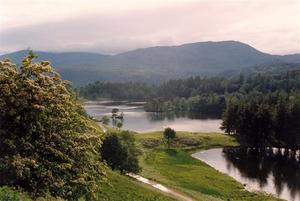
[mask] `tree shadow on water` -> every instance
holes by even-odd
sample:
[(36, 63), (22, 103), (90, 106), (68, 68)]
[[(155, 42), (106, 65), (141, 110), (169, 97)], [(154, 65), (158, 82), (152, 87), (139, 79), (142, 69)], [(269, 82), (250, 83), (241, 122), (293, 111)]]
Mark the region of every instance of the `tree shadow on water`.
[(286, 187), (290, 193), (290, 199), (294, 200), (296, 196), (300, 196), (300, 160), (294, 155), (289, 154), (289, 152), (276, 151), (272, 149), (267, 149), (263, 151), (256, 150), (252, 149), (242, 148), (224, 148), (223, 151), (226, 160), (228, 164), (232, 165), (238, 169), (243, 177), (248, 178), (254, 180), (259, 184), (261, 188), (267, 185), (273, 185), (268, 183), (268, 178), (272, 175), (275, 188), (276, 194), (279, 195), (283, 192), (284, 188)]

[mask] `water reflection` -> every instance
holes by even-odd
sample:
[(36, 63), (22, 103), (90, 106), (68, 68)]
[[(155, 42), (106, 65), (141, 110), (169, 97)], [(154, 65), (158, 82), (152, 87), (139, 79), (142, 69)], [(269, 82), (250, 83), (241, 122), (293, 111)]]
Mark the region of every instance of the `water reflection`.
[[(126, 130), (131, 130), (139, 132), (146, 132), (153, 131), (162, 130), (166, 127), (171, 127), (178, 131), (188, 131), (195, 132), (199, 131), (204, 132), (222, 132), (219, 127), (220, 127), (221, 119), (210, 119), (210, 116), (206, 116), (199, 114), (188, 113), (180, 112), (156, 113), (150, 112), (145, 112), (143, 108), (143, 103), (135, 103), (113, 102), (90, 102), (84, 106), (88, 114), (99, 119), (106, 115), (107, 116), (111, 116), (112, 108), (118, 108), (120, 112), (124, 112), (124, 120), (122, 123), (122, 128)], [(110, 121), (109, 126), (117, 126), (117, 122)]]
[(300, 153), (274, 149), (268, 149), (262, 152), (256, 150), (237, 148), (226, 148), (224, 149), (214, 149), (194, 154), (193, 156), (207, 163), (217, 169), (232, 176), (237, 180), (246, 185), (249, 190), (262, 190), (276, 195), (281, 198), (293, 201), (300, 201)]
[(300, 192), (300, 164), (298, 156), (287, 151), (279, 151), (275, 149), (268, 149), (262, 152), (258, 152), (258, 150), (255, 150), (243, 148), (237, 149), (224, 149), (223, 151), (224, 155), (229, 163), (233, 164), (241, 172), (242, 176), (255, 179), (259, 184), (260, 188), (264, 188), (268, 183), (267, 177), (273, 177), (276, 194), (278, 195), (282, 194), (284, 187), (287, 186), (290, 192), (291, 199), (295, 201), (296, 194)]
[(162, 121), (166, 120), (170, 121), (174, 120), (178, 118), (199, 119), (218, 119), (219, 117), (212, 115), (203, 114), (199, 113), (189, 112), (180, 111), (177, 111), (173, 112), (160, 112), (162, 113), (154, 112), (147, 112), (146, 114), (149, 121), (153, 122), (158, 121)]

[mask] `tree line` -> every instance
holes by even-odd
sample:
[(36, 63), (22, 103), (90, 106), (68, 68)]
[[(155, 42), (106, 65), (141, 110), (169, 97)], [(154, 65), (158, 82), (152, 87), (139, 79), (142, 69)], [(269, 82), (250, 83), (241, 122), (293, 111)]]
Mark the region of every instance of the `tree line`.
[(106, 82), (98, 81), (79, 88), (77, 89), (80, 96), (93, 100), (101, 98), (109, 98), (113, 100), (123, 100), (144, 101), (151, 100), (155, 98), (160, 98), (166, 100), (170, 100), (177, 97), (186, 99), (194, 96), (212, 94), (221, 95), (235, 93), (248, 93), (252, 91), (258, 91), (264, 93), (279, 91), (289, 92), (295, 88), (300, 89), (300, 78), (299, 71), (295, 70), (291, 71), (287, 71), (276, 74), (269, 73), (253, 74), (246, 75), (242, 74), (230, 78), (222, 77), (212, 77), (210, 78), (197, 76), (184, 79), (169, 80), (159, 84), (149, 84), (138, 82)]
[(147, 84), (138, 82), (104, 82), (96, 81), (95, 83), (89, 84), (83, 87), (81, 87), (77, 90), (80, 96), (90, 100), (96, 100), (106, 98), (104, 99), (118, 100), (141, 101), (143, 101), (153, 96), (152, 95), (153, 87)]
[(242, 96), (254, 92), (259, 92), (263, 94), (279, 91), (283, 91), (289, 93), (293, 90), (300, 89), (300, 72), (296, 70), (287, 71), (279, 73), (257, 74), (251, 74), (247, 75), (242, 74), (228, 78), (219, 76), (221, 77), (202, 78), (198, 76), (185, 79), (170, 80), (157, 85), (151, 85), (143, 83), (126, 82), (124, 83), (96, 82), (83, 87), (79, 88), (79, 95), (88, 99), (94, 99), (107, 98), (115, 100), (146, 101), (145, 110), (154, 112), (183, 111), (200, 112), (206, 114), (213, 114), (217, 117), (222, 115), (222, 113), (226, 107), (226, 102), (229, 97), (234, 96)]
[(273, 147), (290, 149), (293, 151), (300, 149), (300, 91), (296, 90), (289, 93), (282, 91), (271, 92), (266, 94), (263, 94), (258, 92), (254, 92), (241, 96), (235, 96), (228, 99), (226, 108), (223, 115), (222, 129), (228, 134), (238, 136), (245, 146), (253, 148), (264, 149), (267, 147)]
[(229, 98), (233, 96), (242, 96), (254, 92), (258, 92), (264, 94), (270, 93), (278, 91), (283, 91), (289, 93), (294, 90), (300, 89), (300, 75), (299, 71), (290, 71), (277, 75), (258, 74), (244, 75), (243, 74), (228, 79), (224, 77), (203, 78), (197, 77), (178, 80), (172, 80), (157, 86), (154, 93), (155, 97), (148, 101), (145, 107), (146, 111), (183, 111), (181, 110), (196, 112), (201, 112), (205, 114), (215, 114), (216, 117), (221, 116), (226, 107), (226, 103)]

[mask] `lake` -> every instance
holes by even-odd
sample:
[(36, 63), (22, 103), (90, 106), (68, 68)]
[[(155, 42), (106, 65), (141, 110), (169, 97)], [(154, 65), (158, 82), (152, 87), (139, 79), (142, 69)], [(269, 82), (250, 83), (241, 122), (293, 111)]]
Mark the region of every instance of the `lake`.
[(270, 149), (269, 151), (259, 154), (251, 152), (247, 149), (229, 148), (212, 149), (195, 153), (192, 156), (206, 163), (212, 167), (232, 177), (241, 183), (246, 185), (245, 188), (251, 191), (264, 191), (275, 195), (283, 199), (291, 201), (300, 201), (300, 172), (299, 151), (296, 156), (296, 157), (286, 154), (283, 151), (279, 152), (278, 149)]
[[(126, 130), (130, 130), (138, 132), (146, 132), (162, 130), (167, 127), (171, 127), (177, 131), (204, 132), (222, 132), (220, 129), (221, 119), (216, 119), (206, 118), (200, 115), (193, 114), (179, 113), (170, 112), (168, 113), (163, 113), (145, 112), (142, 103), (134, 103), (112, 102), (87, 102), (83, 105), (89, 115), (97, 118), (101, 118), (106, 115), (111, 117), (111, 112), (113, 108), (118, 108), (120, 113), (124, 113), (124, 119), (122, 123), (122, 129)], [(109, 126), (115, 126), (117, 123), (110, 120)]]

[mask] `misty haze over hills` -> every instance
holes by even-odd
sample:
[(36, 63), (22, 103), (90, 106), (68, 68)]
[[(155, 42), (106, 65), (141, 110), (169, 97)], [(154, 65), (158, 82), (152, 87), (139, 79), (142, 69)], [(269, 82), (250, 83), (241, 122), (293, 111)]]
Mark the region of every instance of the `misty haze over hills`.
[[(93, 53), (79, 52), (55, 53), (35, 51), (38, 56), (38, 60), (49, 60), (57, 71), (62, 74), (63, 78), (71, 81), (76, 85), (83, 85), (97, 80), (106, 81), (140, 81), (154, 83), (169, 79), (180, 78), (199, 75), (204, 76), (216, 75), (225, 71), (240, 70), (259, 65), (276, 65), (290, 63), (300, 63), (300, 54), (287, 55), (281, 56), (264, 53), (244, 43), (233, 41), (224, 41), (220, 42), (201, 42), (181, 45), (179, 46), (163, 46), (146, 48), (130, 51), (112, 56)], [(0, 58), (10, 58), (16, 63), (20, 63), (21, 59), (28, 53), (25, 49), (14, 53), (3, 55)]]

